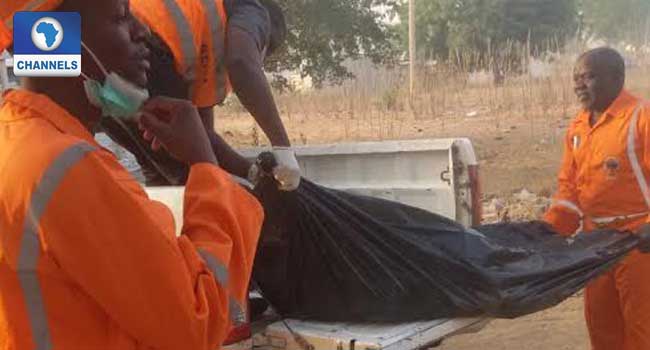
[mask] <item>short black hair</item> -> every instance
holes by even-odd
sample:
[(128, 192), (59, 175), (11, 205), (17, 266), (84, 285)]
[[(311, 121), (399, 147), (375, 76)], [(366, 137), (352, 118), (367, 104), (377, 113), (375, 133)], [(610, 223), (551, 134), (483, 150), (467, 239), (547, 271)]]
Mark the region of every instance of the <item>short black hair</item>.
[(269, 15), (271, 26), (271, 30), (267, 52), (268, 56), (272, 55), (275, 51), (283, 45), (286, 39), (288, 32), (286, 21), (282, 8), (273, 0), (260, 0), (260, 2), (266, 9)]
[(624, 81), (625, 79), (625, 61), (621, 54), (615, 49), (608, 47), (598, 47), (600, 48), (593, 49), (586, 52), (581, 55), (578, 61), (586, 60), (596, 69), (605, 71), (605, 72)]

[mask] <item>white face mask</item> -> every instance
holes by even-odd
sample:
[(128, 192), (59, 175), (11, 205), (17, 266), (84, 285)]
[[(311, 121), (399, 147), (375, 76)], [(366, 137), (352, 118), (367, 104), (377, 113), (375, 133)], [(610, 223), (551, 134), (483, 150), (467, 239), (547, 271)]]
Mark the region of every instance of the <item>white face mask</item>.
[(147, 89), (140, 88), (114, 72), (109, 73), (101, 62), (88, 46), (82, 42), (82, 46), (86, 49), (104, 75), (105, 79), (103, 84), (89, 77), (82, 72), (84, 79), (84, 87), (87, 98), (91, 104), (101, 109), (103, 116), (126, 119), (131, 118), (139, 111), (142, 106), (149, 98), (149, 93)]

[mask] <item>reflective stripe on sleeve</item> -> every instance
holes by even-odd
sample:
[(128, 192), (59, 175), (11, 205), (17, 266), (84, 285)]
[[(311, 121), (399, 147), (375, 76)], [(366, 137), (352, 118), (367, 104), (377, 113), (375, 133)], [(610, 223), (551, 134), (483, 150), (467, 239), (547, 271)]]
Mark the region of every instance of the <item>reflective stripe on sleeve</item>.
[(41, 243), (39, 233), (40, 220), (52, 196), (69, 170), (74, 166), (89, 152), (96, 149), (87, 143), (80, 143), (70, 147), (60, 154), (49, 167), (36, 187), (32, 195), (29, 208), (26, 214), (20, 249), (20, 253), (18, 261), (18, 276), (26, 305), (29, 321), (31, 326), (33, 341), (37, 350), (47, 350), (52, 349), (51, 339), (43, 297), (37, 271), (37, 267), (41, 254)]

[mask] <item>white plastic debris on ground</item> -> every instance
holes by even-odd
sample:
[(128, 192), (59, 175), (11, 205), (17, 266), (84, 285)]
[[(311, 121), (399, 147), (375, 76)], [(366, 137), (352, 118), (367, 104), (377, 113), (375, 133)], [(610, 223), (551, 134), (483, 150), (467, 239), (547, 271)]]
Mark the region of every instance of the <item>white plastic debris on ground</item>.
[(484, 223), (511, 222), (536, 220), (540, 219), (548, 208), (551, 202), (550, 198), (538, 195), (526, 189), (521, 190), (505, 198), (491, 198), (483, 203), (483, 217)]

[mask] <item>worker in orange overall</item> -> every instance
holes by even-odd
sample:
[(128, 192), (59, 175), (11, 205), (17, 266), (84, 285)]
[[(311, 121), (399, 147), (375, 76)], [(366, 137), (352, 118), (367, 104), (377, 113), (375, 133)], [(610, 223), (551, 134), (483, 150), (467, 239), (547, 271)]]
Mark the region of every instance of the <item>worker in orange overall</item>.
[[(18, 10), (78, 12), (82, 19), (82, 77), (32, 77), (22, 79), (22, 90), (10, 90), (4, 94), (0, 114), (0, 350), (87, 349), (178, 349), (213, 350), (220, 347), (232, 324), (244, 319), (242, 299), (246, 294), (263, 216), (262, 209), (254, 197), (236, 183), (219, 166), (197, 110), (190, 102), (160, 97), (147, 101), (148, 50), (143, 42), (150, 33), (129, 14), (129, 0), (3, 0), (0, 4), (0, 51), (10, 47), (12, 40), (12, 17)], [(141, 113), (140, 125), (174, 156), (189, 167), (184, 206), (184, 220), (181, 237), (177, 238), (172, 214), (166, 206), (149, 199), (143, 189), (117, 161), (115, 156), (95, 143), (93, 134), (102, 119), (131, 117)]]
[[(300, 169), (283, 124), (263, 68), (265, 59), (272, 54), (283, 44), (287, 31), (282, 9), (272, 0), (131, 0), (131, 6), (134, 15), (151, 29), (151, 35), (146, 42), (152, 53), (148, 89), (154, 96), (161, 95), (190, 100), (196, 105), (220, 163), (224, 169), (233, 174), (256, 183), (259, 173), (257, 166), (234, 151), (215, 130), (215, 106), (222, 104), (230, 92), (234, 91), (238, 98), (260, 126), (269, 139), (278, 165), (273, 170), (279, 189), (287, 191), (295, 190), (300, 182)], [(101, 126), (112, 139), (134, 154), (142, 169), (147, 184), (151, 186), (182, 185), (187, 177), (187, 167), (175, 160), (165, 152), (138, 135), (136, 124), (127, 122), (120, 124), (108, 118)]]
[[(578, 60), (574, 70), (575, 92), (582, 106), (582, 110), (569, 128), (564, 142), (564, 154), (558, 181), (558, 189), (551, 207), (544, 217), (559, 233), (570, 235), (578, 231), (590, 231), (605, 228), (649, 234), (650, 192), (647, 179), (650, 175), (650, 108), (645, 102), (624, 90), (625, 76), (625, 64), (620, 54), (609, 48), (599, 48), (583, 54)], [(650, 256), (636, 250), (620, 264), (587, 286), (585, 296), (585, 314), (593, 350), (650, 350), (650, 260)]]
[[(264, 60), (283, 44), (287, 29), (281, 8), (273, 0), (130, 0), (132, 14), (151, 30), (151, 34), (144, 40), (151, 53), (147, 87), (151, 96), (167, 96), (191, 101), (197, 108), (220, 165), (225, 171), (256, 183), (258, 173), (257, 165), (238, 154), (216, 133), (214, 123), (220, 109), (214, 106), (221, 105), (232, 90), (269, 137), (278, 164), (274, 170), (280, 189), (293, 190), (299, 185), (300, 170), (275, 104), (273, 95), (263, 69)], [(106, 118), (100, 123), (103, 130), (115, 141), (133, 154), (141, 167), (147, 186), (184, 185), (189, 173), (188, 165), (179, 161), (147, 135), (140, 135), (136, 121)], [(224, 343), (237, 348), (238, 344), (252, 342), (249, 322), (236, 322)], [(254, 318), (253, 310), (263, 310), (267, 303), (255, 297), (251, 301), (251, 307), (247, 307), (247, 295), (237, 295), (244, 314)], [(231, 285), (249, 282), (236, 280)]]

